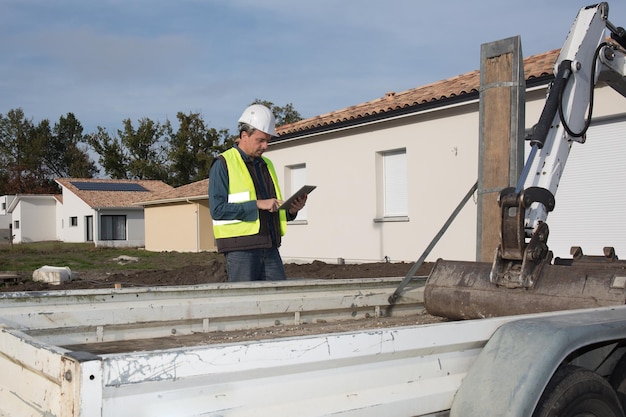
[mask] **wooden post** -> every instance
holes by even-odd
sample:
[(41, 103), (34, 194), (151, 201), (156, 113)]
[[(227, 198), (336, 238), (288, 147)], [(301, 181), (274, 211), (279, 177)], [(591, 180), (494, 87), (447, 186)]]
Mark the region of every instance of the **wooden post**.
[(520, 37), (516, 36), (498, 41), (481, 45), (480, 97), (479, 112), (479, 123), (480, 127), (479, 142), (478, 207), (477, 236), (477, 261), (492, 262), (497, 248), (500, 242), (501, 213), (497, 200), (500, 191), (504, 188), (516, 185), (519, 175), (523, 168), (524, 160), (523, 148), (525, 123), (525, 82)]

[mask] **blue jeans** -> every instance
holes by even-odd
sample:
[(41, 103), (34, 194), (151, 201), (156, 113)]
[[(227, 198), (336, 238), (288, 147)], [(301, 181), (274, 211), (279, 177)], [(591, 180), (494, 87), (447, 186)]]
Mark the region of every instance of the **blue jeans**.
[(273, 280), (286, 280), (283, 263), (277, 247), (273, 247), (266, 249), (256, 249), (237, 251), (233, 251), (225, 253), (228, 278), (228, 282), (256, 281)]

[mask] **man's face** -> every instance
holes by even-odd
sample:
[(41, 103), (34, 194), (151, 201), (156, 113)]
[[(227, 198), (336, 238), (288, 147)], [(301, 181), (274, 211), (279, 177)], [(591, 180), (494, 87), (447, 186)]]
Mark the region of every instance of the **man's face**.
[(268, 143), (272, 136), (259, 130), (255, 130), (250, 136), (245, 131), (241, 133), (241, 137), (239, 143), (240, 149), (244, 151), (249, 157), (253, 158), (260, 157), (264, 153), (268, 146)]

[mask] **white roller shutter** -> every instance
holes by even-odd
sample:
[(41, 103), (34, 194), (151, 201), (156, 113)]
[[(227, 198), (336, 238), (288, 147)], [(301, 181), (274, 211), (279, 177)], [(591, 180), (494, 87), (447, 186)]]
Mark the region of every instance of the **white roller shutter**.
[(383, 153), (384, 177), (384, 217), (407, 216), (408, 214), (407, 174), (406, 149), (388, 152)]
[[(303, 165), (292, 166), (290, 170), (291, 174), (291, 185), (289, 195), (282, 195), (287, 200), (288, 196), (294, 193), (306, 184), (306, 164), (301, 164)], [(301, 221), (307, 220), (307, 206), (305, 205), (298, 213), (296, 220)]]
[(602, 255), (603, 246), (614, 246), (619, 259), (626, 259), (626, 121), (621, 120), (590, 126), (585, 144), (574, 143), (571, 150), (556, 196), (555, 210), (549, 214), (547, 221), (550, 231), (548, 245), (555, 257), (570, 258), (570, 246), (580, 246), (586, 255)]

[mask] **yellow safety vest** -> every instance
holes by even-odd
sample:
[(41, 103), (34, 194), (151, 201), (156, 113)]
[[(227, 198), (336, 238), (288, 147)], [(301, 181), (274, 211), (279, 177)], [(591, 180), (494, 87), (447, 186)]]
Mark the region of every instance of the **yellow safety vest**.
[[(256, 192), (252, 178), (244, 161), (239, 151), (234, 147), (222, 153), (226, 163), (229, 178), (228, 203), (240, 203), (257, 199)], [(258, 233), (260, 229), (260, 215), (253, 221), (231, 220), (213, 220), (214, 237), (218, 239), (253, 235)], [(268, 158), (262, 157), (267, 165), (272, 181), (276, 191), (276, 198), (282, 201), (282, 196), (273, 164)], [(279, 210), (280, 233), (282, 237), (285, 234), (287, 225), (286, 210)]]

